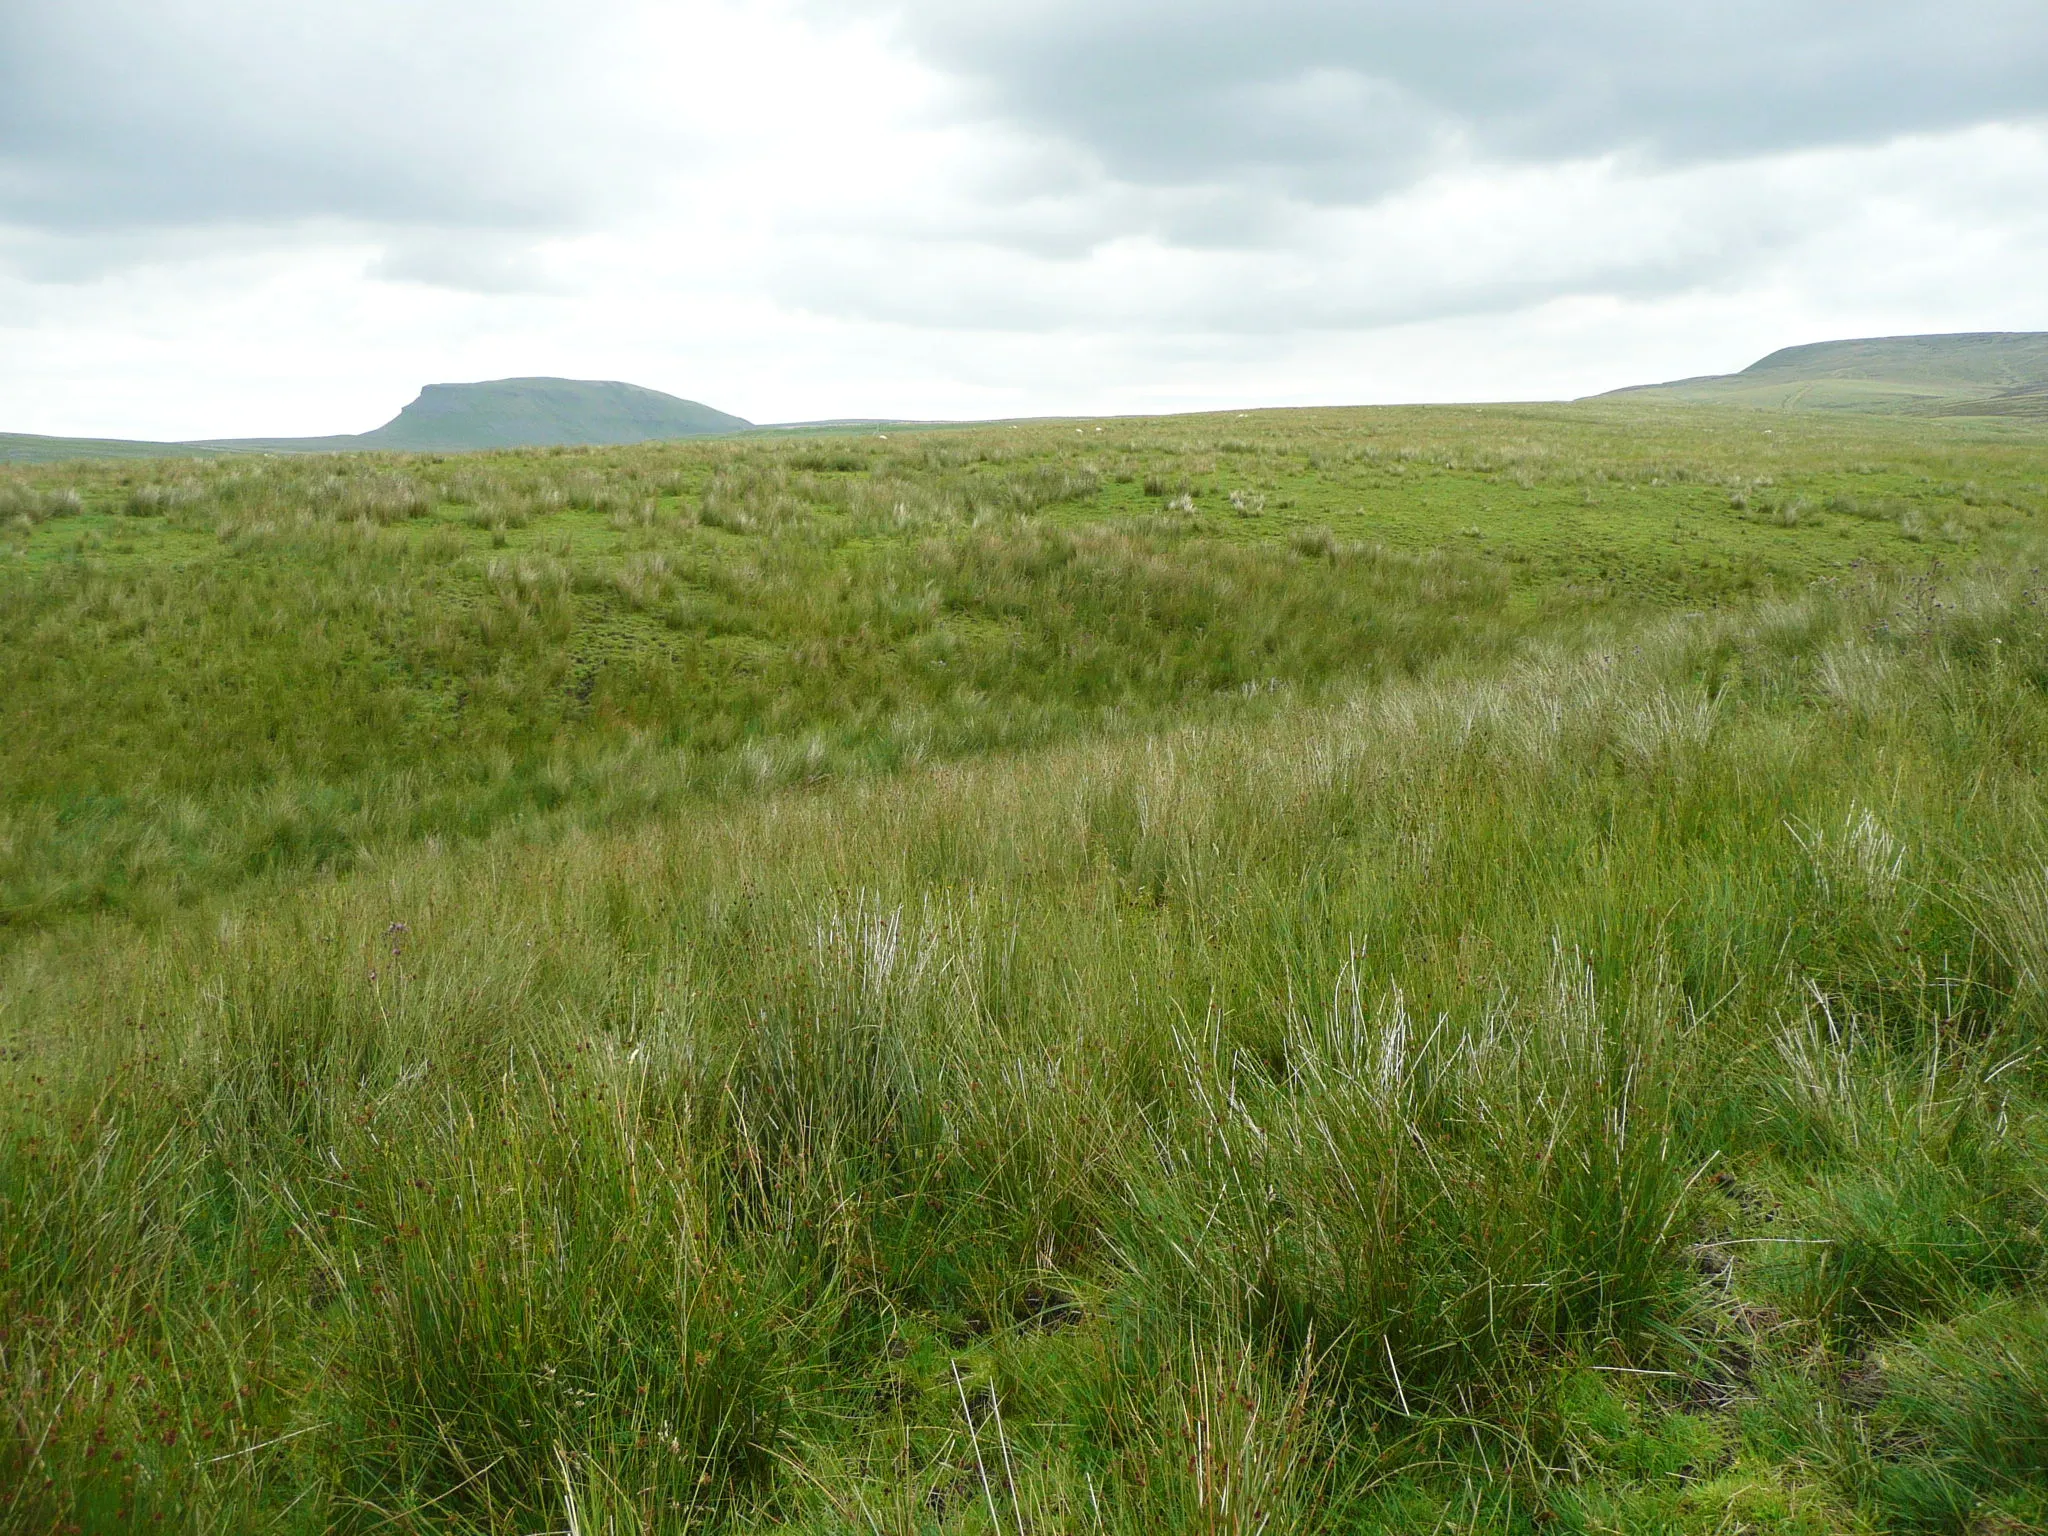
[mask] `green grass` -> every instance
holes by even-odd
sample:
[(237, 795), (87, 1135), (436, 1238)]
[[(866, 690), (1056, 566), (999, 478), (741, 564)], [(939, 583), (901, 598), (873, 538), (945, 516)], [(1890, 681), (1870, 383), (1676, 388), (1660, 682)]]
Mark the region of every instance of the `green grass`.
[(1500, 409), (1451, 412), (1313, 413), (435, 460), (277, 459), (19, 472), (1, 486), (0, 645), (18, 661), (0, 712), (0, 922), (108, 906), (147, 913), (256, 874), (353, 867), (378, 850), (431, 837), (469, 837), (546, 812), (609, 825), (715, 793), (810, 781), (1249, 708), (1452, 664), (1489, 665), (1531, 638), (1622, 615), (1726, 603), (1860, 569), (1967, 559), (1983, 539), (2031, 520), (2042, 493), (2029, 451), (2002, 440), (1842, 431), (1827, 424), (1738, 439), (1668, 413)]
[(0, 1529), (1771, 1532), (2031, 1530), (2048, 1509), (2039, 1453), (2048, 1171), (2041, 1026), (2048, 995), (2048, 633), (2036, 571), (2048, 441), (1934, 423), (1773, 423), (1610, 407), (1270, 414), (460, 459), (83, 466), (14, 475), (0, 613), (11, 671), (0, 736)]

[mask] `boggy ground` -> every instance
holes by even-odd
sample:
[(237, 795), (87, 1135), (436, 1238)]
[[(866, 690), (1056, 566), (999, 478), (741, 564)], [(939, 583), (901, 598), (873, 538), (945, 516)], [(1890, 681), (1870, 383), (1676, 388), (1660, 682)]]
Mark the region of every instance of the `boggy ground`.
[(2048, 440), (2023, 430), (1608, 408), (1256, 414), (462, 459), (265, 460), (40, 468), (7, 477), (0, 760), (0, 1530), (2028, 1531), (2048, 1522), (2048, 1129), (2041, 1050), (2048, 989), (2048, 634), (2037, 576)]

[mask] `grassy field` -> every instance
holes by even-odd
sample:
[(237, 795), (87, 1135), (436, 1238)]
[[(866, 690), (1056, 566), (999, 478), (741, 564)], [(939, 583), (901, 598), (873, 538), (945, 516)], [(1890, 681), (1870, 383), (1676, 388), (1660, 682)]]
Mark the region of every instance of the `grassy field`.
[(0, 485), (0, 1530), (1154, 1532), (2025, 1532), (2048, 1526), (2048, 792), (2048, 619), (2042, 612), (2048, 433), (2034, 427), (1602, 406), (1260, 413), (483, 456), (36, 465)]

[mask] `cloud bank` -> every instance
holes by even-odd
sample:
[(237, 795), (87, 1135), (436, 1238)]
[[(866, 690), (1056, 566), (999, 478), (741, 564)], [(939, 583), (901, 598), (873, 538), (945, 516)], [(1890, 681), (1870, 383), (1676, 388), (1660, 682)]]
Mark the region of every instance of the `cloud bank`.
[(80, 0), (0, 10), (0, 429), (158, 434), (340, 430), (376, 424), (427, 380), (541, 372), (632, 378), (765, 420), (841, 414), (969, 415), (1404, 398), (1529, 398), (1735, 365), (1774, 346), (1836, 333), (2048, 326), (2048, 12), (2010, 0), (1643, 4), (1272, 0), (1016, 0), (1016, 4), (554, 0), (259, 4), (254, 0)]
[(1381, 0), (1356, 6), (1307, 0), (1023, 0), (997, 7), (913, 0), (887, 12), (918, 53), (968, 81), (989, 109), (1037, 131), (1087, 146), (1114, 175), (1149, 186), (1250, 180), (1319, 201), (1358, 202), (1463, 160), (1558, 161), (1632, 153), (1663, 161), (1720, 160), (1923, 133), (2037, 114), (2048, 106), (2048, 30), (2039, 7), (2024, 0), (1867, 0), (1851, 9), (1834, 0), (1710, 0), (1678, 7), (1631, 0)]

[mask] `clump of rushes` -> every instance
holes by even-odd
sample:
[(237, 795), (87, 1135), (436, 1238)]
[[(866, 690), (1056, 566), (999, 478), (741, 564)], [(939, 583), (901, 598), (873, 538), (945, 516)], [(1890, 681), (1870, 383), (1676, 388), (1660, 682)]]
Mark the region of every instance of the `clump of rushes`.
[(2048, 1519), (2048, 1491), (2041, 1472), (2048, 1464), (2048, 1305), (2037, 1291), (2031, 1296), (2006, 1295), (1962, 1311), (1951, 1320), (1926, 1324), (1877, 1356), (1875, 1374), (1882, 1396), (1871, 1419), (1880, 1436), (1917, 1453), (1894, 1458), (1878, 1475), (1878, 1501), (1894, 1524), (1909, 1529), (1953, 1529), (1974, 1519), (1979, 1529), (2027, 1529)]
[(640, 1076), (630, 1062), (590, 1054), (587, 1087), (514, 1072), (491, 1100), (413, 1127), (400, 1157), (379, 1160), (357, 1185), (383, 1245), (346, 1284), (349, 1338), (333, 1410), (362, 1451), (346, 1465), (345, 1498), (373, 1510), (431, 1509), (485, 1519), (493, 1508), (521, 1508), (556, 1475), (558, 1452), (633, 1493), (649, 1511), (699, 1513), (761, 1489), (797, 1392), (809, 1385), (807, 1342), (834, 1333), (831, 1299), (778, 1244), (736, 1229), (694, 1165), (691, 1145), (633, 1112)]
[(1690, 1170), (1670, 1125), (1678, 1077), (1670, 1040), (1672, 997), (1603, 1013), (1582, 963), (1560, 956), (1558, 976), (1528, 1005), (1505, 1000), (1464, 1026), (1442, 1018), (1418, 1029), (1398, 989), (1370, 1010), (1349, 972), (1328, 1012), (1295, 1021), (1283, 1042), (1284, 1077), (1197, 1048), (1186, 1063), (1185, 1119), (1175, 1117), (1146, 1161), (1174, 1168), (1175, 1179), (1132, 1193), (1143, 1223), (1124, 1240), (1147, 1257), (1142, 1273), (1187, 1305), (1305, 1348), (1319, 1337), (1338, 1376), (1385, 1420), (1452, 1409), (1484, 1382), (1522, 1370), (1532, 1357), (1589, 1342), (1637, 1340), (1669, 1290), (1673, 1254), (1691, 1227), (1684, 1218)]

